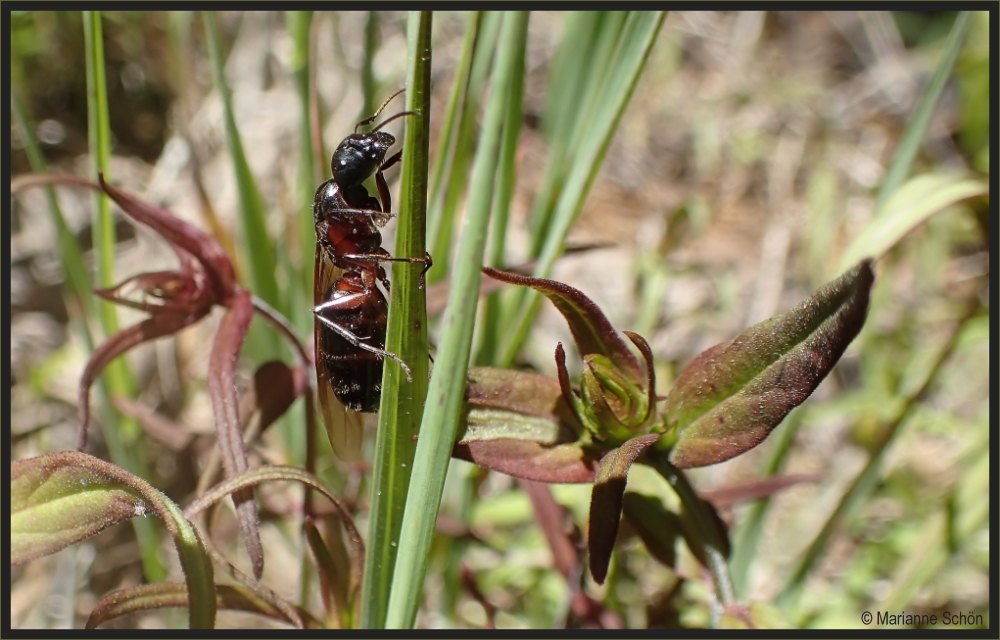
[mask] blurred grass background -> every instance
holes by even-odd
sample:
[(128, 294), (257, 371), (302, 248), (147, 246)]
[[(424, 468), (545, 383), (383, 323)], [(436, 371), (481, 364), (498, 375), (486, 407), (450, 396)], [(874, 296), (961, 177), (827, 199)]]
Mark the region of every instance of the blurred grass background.
[[(580, 288), (602, 307), (616, 326), (646, 335), (656, 354), (661, 394), (689, 359), (747, 326), (784, 310), (833, 277), (843, 250), (872, 219), (878, 190), (907, 124), (943, 52), (955, 13), (679, 12), (668, 16), (568, 244), (606, 246), (559, 259), (552, 276)], [(869, 324), (827, 381), (764, 444), (738, 459), (691, 473), (699, 490), (738, 485), (761, 476), (789, 446), (776, 472), (822, 474), (821, 481), (791, 487), (761, 506), (738, 505), (725, 512), (739, 541), (755, 509), (761, 519), (757, 543), (735, 551), (734, 570), (741, 601), (779, 602), (780, 625), (859, 628), (861, 611), (976, 612), (989, 624), (989, 207), (985, 200), (950, 207), (907, 236), (879, 262)], [(225, 236), (246, 282), (251, 261), (238, 238), (238, 191), (226, 145), (226, 126), (199, 17), (182, 13), (102, 13), (112, 133), (111, 176), (123, 186)], [(288, 311), (306, 340), (310, 319), (295, 300), (311, 298), (302, 266), (312, 262), (312, 245), (298, 232), (319, 178), (302, 178), (294, 48), (289, 17), (280, 13), (217, 14), (235, 117), (277, 251), (275, 277)], [(43, 191), (32, 191), (11, 201), (11, 459), (73, 447), (76, 384), (89, 348), (72, 325), (87, 318), (68, 292)], [(526, 497), (511, 479), (454, 462), (441, 511), (468, 522), (470, 536), (460, 554), (505, 627), (551, 627), (565, 614), (567, 585), (554, 569)], [(82, 18), (78, 13), (16, 12), (11, 15), (11, 87), (26, 109), (51, 170), (89, 175)], [(146, 434), (141, 448), (155, 484), (183, 505), (211, 448), (212, 417), (204, 389), (210, 321), (129, 355), (139, 401), (176, 421), (196, 437), (179, 445), (165, 435)], [(405, 82), (405, 14), (315, 14), (315, 89), (323, 106), (322, 131), (327, 151), (377, 104)], [(79, 627), (102, 594), (142, 581), (143, 569), (132, 528), (119, 526), (77, 547), (12, 570), (11, 611), (14, 628)], [(954, 73), (917, 156), (914, 173), (989, 175), (989, 15), (974, 12)], [(607, 587), (595, 588), (629, 627), (707, 625), (707, 590), (689, 561), (676, 572), (656, 564), (626, 530)], [(551, 144), (538, 126), (549, 85), (567, 16), (543, 11), (529, 18), (523, 119), (506, 245), (508, 265), (530, 258), (528, 217)], [(434, 547), (418, 626), (480, 628), (486, 621), (485, 609), (462, 589), (446, 539)], [(267, 584), (290, 599), (297, 598), (298, 577), (283, 569), (302, 555), (294, 510), (299, 495), (281, 486), (263, 491)], [(793, 598), (786, 588), (790, 574), (896, 417), (903, 416), (870, 488), (830, 538)], [(468, 15), (441, 13), (434, 20), (432, 150), (462, 49)], [(128, 224), (117, 214), (116, 279), (174, 264), (164, 244)], [(518, 362), (552, 375), (554, 342), (571, 340), (561, 316), (544, 306)], [(62, 188), (56, 194), (69, 229), (94, 265), (91, 196)], [(365, 522), (367, 486), (363, 469), (342, 469), (325, 448), (318, 468)], [(265, 434), (258, 457), (287, 464), (300, 458), (289, 431)], [(553, 493), (584, 525), (589, 486), (562, 486)], [(11, 175), (30, 171), (23, 135), (11, 124)], [(121, 626), (174, 627), (181, 619), (167, 611), (120, 620)], [(905, 401), (918, 387), (962, 320), (949, 355), (914, 402)], [(235, 539), (233, 519), (222, 513), (212, 531), (217, 540)], [(260, 626), (260, 617), (220, 614), (219, 625)], [(266, 347), (246, 355), (246, 373), (265, 359)], [(630, 477), (630, 489), (656, 480), (640, 472)], [(168, 542), (159, 557), (177, 572)], [(436, 247), (435, 264), (449, 263)]]

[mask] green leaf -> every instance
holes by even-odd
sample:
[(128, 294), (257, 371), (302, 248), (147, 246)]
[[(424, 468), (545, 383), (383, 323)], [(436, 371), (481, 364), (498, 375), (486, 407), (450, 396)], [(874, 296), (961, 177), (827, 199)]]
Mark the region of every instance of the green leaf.
[[(267, 229), (266, 218), (266, 208), (247, 159), (233, 109), (231, 92), (225, 81), (222, 47), (214, 13), (206, 10), (203, 16), (214, 85), (222, 100), (226, 132), (226, 144), (231, 156), (237, 184), (240, 203), (240, 215), (246, 246), (244, 255), (248, 258), (251, 288), (257, 296), (284, 313), (288, 310), (276, 280), (276, 251)], [(276, 348), (276, 342), (272, 342), (271, 348)]]
[(874, 276), (870, 261), (865, 260), (837, 279), (821, 288), (791, 311), (748, 328), (731, 341), (711, 348), (699, 355), (685, 368), (668, 396), (666, 406), (667, 426), (676, 432), (677, 441), (670, 456), (671, 462), (681, 468), (704, 466), (728, 460), (759, 444), (788, 413), (808, 397), (832, 368), (864, 324)]
[[(559, 55), (575, 61), (593, 57), (594, 65), (581, 65), (585, 70), (583, 83), (574, 83), (571, 74), (553, 73), (549, 93), (558, 103), (547, 109), (545, 127), (549, 128), (549, 115), (554, 123), (566, 122), (565, 127), (555, 125), (550, 162), (532, 214), (533, 255), (539, 256), (534, 273), (538, 276), (549, 276), (555, 262), (562, 253), (569, 230), (575, 222), (605, 157), (608, 146), (636, 86), (666, 16), (665, 12), (607, 12), (597, 16), (594, 30), (586, 28), (573, 31), (577, 37), (567, 40)], [(508, 367), (514, 359), (540, 306), (538, 295), (518, 296), (505, 314), (503, 342), (497, 350), (497, 364)], [(589, 22), (589, 16), (583, 16), (582, 22)]]
[[(186, 580), (186, 588), (191, 595), (190, 627), (201, 629), (214, 627), (216, 611), (216, 594), (211, 563), (199, 534), (176, 505), (163, 494), (145, 481), (110, 463), (77, 451), (63, 451), (11, 463), (12, 564), (18, 556), (12, 551), (21, 550), (21, 562), (54, 551), (121, 520), (125, 509), (131, 504), (133, 516), (152, 512), (161, 517), (174, 538)], [(43, 553), (31, 549), (38, 535), (37, 542)]]
[[(112, 134), (106, 77), (102, 17), (100, 12), (84, 11), (83, 15), (87, 94), (88, 141), (92, 176), (102, 171), (107, 176), (110, 163)], [(141, 477), (149, 476), (147, 466), (139, 445), (141, 429), (136, 421), (121, 416), (113, 410), (104, 411), (100, 425), (112, 462)], [(116, 281), (115, 260), (117, 243), (114, 218), (107, 198), (96, 194), (94, 203), (93, 238), (96, 267), (95, 284), (102, 288), (112, 287)], [(159, 539), (154, 528), (146, 520), (134, 520), (133, 524), (141, 550), (145, 575), (149, 581), (162, 580), (166, 575), (166, 569), (157, 557)], [(108, 365), (101, 377), (106, 399), (112, 397), (136, 397), (134, 377), (126, 360), (118, 359)], [(103, 301), (96, 304), (104, 336), (112, 336), (120, 329), (117, 312), (113, 304)]]
[(971, 178), (966, 175), (932, 173), (914, 177), (898, 188), (879, 210), (869, 224), (851, 241), (840, 262), (842, 270), (866, 257), (878, 258), (894, 246), (907, 234), (922, 224), (931, 216), (963, 200), (988, 194), (989, 188), (985, 180)]
[(152, 508), (138, 492), (113, 480), (90, 468), (71, 464), (63, 457), (43, 456), (11, 463), (10, 518), (11, 565), (17, 565), (47, 555), (98, 533), (106, 528), (135, 516), (145, 515)]
[(572, 410), (567, 404), (558, 381), (536, 373), (483, 367), (476, 367), (469, 370), (466, 395), (468, 406), (464, 430), (458, 438), (463, 442), (501, 438), (510, 438), (530, 440), (550, 445), (575, 441), (583, 429)]
[(617, 449), (613, 450), (603, 458), (593, 487), (590, 510), (588, 540), (589, 562), (591, 575), (598, 584), (603, 584), (606, 577), (611, 555), (619, 529), (628, 471), (634, 461), (647, 449), (659, 439), (660, 434), (650, 434), (631, 439)]

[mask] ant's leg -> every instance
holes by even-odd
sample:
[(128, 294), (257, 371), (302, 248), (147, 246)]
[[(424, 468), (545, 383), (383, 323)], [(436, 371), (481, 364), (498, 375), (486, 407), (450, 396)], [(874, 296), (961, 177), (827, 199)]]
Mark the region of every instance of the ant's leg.
[(402, 151), (399, 151), (384, 162), (380, 167), (380, 171), (385, 171), (401, 161)]
[[(372, 219), (378, 228), (384, 226), (395, 214), (387, 211), (383, 211), (375, 208), (364, 209), (358, 208), (339, 208), (335, 210), (335, 215), (340, 216), (349, 216), (366, 217)], [(318, 226), (321, 222), (316, 224), (318, 230)]]
[(403, 370), (408, 381), (412, 382), (412, 377), (410, 369), (406, 363), (393, 353), (372, 346), (360, 341), (353, 333), (322, 315), (322, 312), (329, 308), (337, 306), (336, 302), (329, 302), (320, 305), (314, 308), (314, 313), (319, 320), (328, 328), (334, 331), (353, 345), (383, 358), (389, 358), (397, 362)]
[[(378, 263), (386, 262), (421, 263), (424, 267), (420, 274), (420, 279), (419, 288), (423, 290), (425, 283), (425, 274), (431, 267), (433, 263), (432, 259), (429, 253), (425, 251), (425, 256), (420, 258), (398, 257), (393, 257), (387, 253), (357, 254), (343, 254), (343, 258), (355, 261), (360, 261)], [(388, 292), (389, 288), (388, 283), (380, 275), (380, 280)]]
[(401, 161), (402, 151), (399, 151), (382, 164), (375, 175), (376, 185), (383, 212), (387, 213), (391, 212), (391, 195), (386, 181), (384, 177), (384, 172), (396, 164)]
[[(382, 207), (382, 211), (387, 213), (391, 211), (391, 195), (383, 173), (384, 167), (378, 170), (375, 175), (375, 180), (380, 202)], [(400, 156), (398, 154), (394, 158)]]
[(425, 286), (425, 275), (433, 265), (433, 261), (431, 256), (429, 252), (425, 251), (425, 255), (423, 259), (424, 267), (421, 272), (419, 276), (419, 281), (418, 288), (423, 289)]

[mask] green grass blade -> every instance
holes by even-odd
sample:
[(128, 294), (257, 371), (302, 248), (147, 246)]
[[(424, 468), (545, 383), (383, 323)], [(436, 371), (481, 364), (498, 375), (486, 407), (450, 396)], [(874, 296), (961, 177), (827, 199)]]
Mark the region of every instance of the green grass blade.
[(224, 77), (224, 63), (218, 28), (213, 12), (203, 12), (203, 16), (214, 84), (223, 102), (227, 145), (233, 164), (238, 188), (244, 245), (244, 255), (249, 266), (250, 286), (254, 294), (284, 314), (288, 312), (286, 301), (281, 299), (276, 278), (275, 247), (268, 234), (265, 207), (247, 160), (233, 111), (231, 94)]
[(501, 140), (501, 129), (509, 103), (506, 99), (515, 75), (514, 69), (524, 64), (528, 14), (524, 12), (504, 13), (499, 48), (496, 56), (493, 88), (484, 119), (483, 130), (473, 171), (468, 212), (460, 243), (447, 307), (444, 316), (442, 338), (428, 394), (428, 401), (421, 427), (402, 527), (407, 535), (400, 538), (386, 620), (386, 628), (408, 628), (412, 626), (423, 594), (423, 583), (447, 469), (463, 406), (464, 389), (469, 361), (482, 264), (493, 196), (493, 185)]
[[(290, 318), (301, 335), (308, 335), (312, 329), (313, 317), (311, 310), (313, 303), (313, 266), (315, 235), (312, 208), (314, 191), (323, 180), (323, 172), (318, 164), (312, 148), (313, 134), (310, 115), (311, 76), (309, 63), (310, 51), (310, 36), (313, 14), (307, 11), (292, 11), (285, 14), (293, 45), (290, 68), (300, 109), (299, 117), (298, 164), (296, 190), (300, 203), (297, 214), (291, 225), (296, 231), (295, 255), (288, 256), (291, 278), (288, 289)], [(280, 255), (285, 256), (290, 252), (282, 251)]]
[[(474, 12), (470, 17), (466, 31), (458, 64), (441, 125), (435, 158), (431, 173), (431, 185), (429, 193), (428, 228), (433, 248), (432, 253), (438, 261), (438, 267), (427, 274), (429, 283), (444, 279), (450, 257), (448, 253), (454, 211), (454, 207), (446, 207), (443, 185), (448, 184), (448, 199), (454, 199), (453, 192), (464, 192), (464, 181), (457, 182), (458, 175), (465, 175), (465, 163), (457, 160), (458, 156), (465, 155), (464, 147), (468, 146), (462, 138), (461, 131), (466, 120), (466, 109), (477, 40), (483, 20), (482, 12)], [(450, 218), (445, 221), (446, 210)]]
[[(590, 188), (602, 163), (612, 136), (625, 110), (665, 19), (665, 13), (631, 13), (626, 20), (608, 75), (609, 83), (594, 89), (597, 106), (592, 117), (586, 118), (587, 126), (581, 125), (589, 134), (573, 157), (573, 165), (558, 201), (550, 227), (544, 229), (540, 255), (534, 273), (536, 277), (549, 277), (556, 259), (561, 255), (568, 231), (579, 215)], [(510, 366), (522, 344), (541, 303), (541, 296), (528, 291), (513, 322), (504, 324), (509, 327), (506, 340), (498, 351), (500, 366)]]
[[(74, 235), (67, 224), (56, 197), (54, 188), (46, 186), (45, 190), (53, 225), (56, 231), (58, 251), (66, 279), (68, 297), (75, 300), (79, 306), (79, 333), (89, 351), (94, 349), (94, 340), (87, 324), (95, 309), (95, 301), (82, 251)], [(33, 171), (37, 173), (46, 173), (48, 168), (24, 108), (16, 92), (12, 91), (11, 102), (13, 115), (25, 144), (25, 149)]]
[(959, 54), (969, 27), (970, 12), (964, 11), (959, 14), (954, 23), (946, 43), (943, 56), (906, 129), (876, 198), (876, 211), (881, 210), (882, 206), (909, 175), (913, 162), (925, 138), (934, 112), (939, 102)]
[(364, 41), (364, 55), (360, 70), (361, 76), (361, 84), (363, 99), (363, 104), (360, 119), (366, 118), (375, 111), (379, 103), (376, 99), (376, 94), (378, 90), (374, 70), (374, 61), (378, 51), (380, 22), (379, 13), (375, 11), (369, 11), (365, 26)]
[[(416, 445), (412, 436), (418, 431), (428, 387), (428, 346), (425, 289), (418, 288), (422, 264), (393, 263), (386, 349), (402, 358), (411, 368), (412, 382), (407, 381), (401, 368), (393, 362), (386, 362), (383, 371), (383, 386), (372, 483), (370, 518), (362, 593), (361, 627), (380, 628), (384, 625), (402, 520)], [(400, 210), (395, 256), (400, 257), (422, 257), (426, 241), (426, 210), (431, 86), (430, 80), (432, 16), (430, 12), (412, 12), (408, 22), (408, 65), (406, 109), (418, 114), (407, 119), (403, 149)]]
[(840, 268), (847, 268), (865, 257), (880, 257), (899, 242), (904, 236), (925, 222), (930, 217), (963, 200), (988, 194), (990, 188), (986, 182), (966, 175), (935, 172), (916, 176), (897, 189), (882, 205), (875, 216), (851, 242), (840, 260)]
[(450, 150), (446, 189), (443, 197), (432, 200), (429, 229), (432, 251), (438, 266), (429, 273), (429, 281), (433, 283), (443, 279), (450, 271), (451, 252), (456, 221), (461, 219), (460, 208), (467, 193), (470, 166), (478, 137), (476, 116), (479, 112), (480, 97), (488, 80), (502, 17), (500, 12), (487, 12), (471, 22), (468, 28), (476, 32), (468, 81), (461, 89), (463, 90), (454, 148)]
[[(498, 170), (494, 192), (493, 221), (489, 239), (487, 265), (503, 268), (510, 208), (516, 185), (516, 157), (520, 138), (524, 81), (524, 68), (522, 64), (513, 70), (512, 90), (508, 94), (508, 104), (502, 129), (503, 133)], [(475, 359), (476, 364), (489, 365), (496, 359), (495, 349), (500, 344), (500, 335), (504, 329), (500, 321), (502, 312), (502, 292), (496, 292), (488, 298), (483, 314), (481, 336)]]
[[(94, 176), (101, 170), (108, 176), (111, 134), (108, 108), (101, 19), (98, 12), (84, 12), (84, 26), (88, 105), (88, 136)], [(140, 427), (135, 420), (121, 416), (108, 404), (100, 424), (111, 458), (115, 464), (140, 477), (149, 477), (149, 472), (140, 449)], [(114, 267), (116, 242), (113, 218), (107, 198), (95, 194), (94, 250), (98, 258), (97, 282), (99, 287), (112, 287), (115, 283)], [(144, 519), (133, 519), (133, 524), (140, 547), (146, 578), (152, 582), (166, 578), (166, 570), (158, 557), (159, 535), (150, 522)], [(135, 397), (135, 386), (126, 361), (120, 357), (109, 363), (101, 377), (108, 396)], [(116, 308), (110, 302), (100, 301), (97, 306), (104, 334), (110, 336), (119, 330)]]
[(617, 47), (621, 41), (626, 14), (622, 12), (587, 13), (572, 13), (567, 25), (567, 36), (560, 48), (557, 63), (550, 76), (549, 102), (546, 106), (545, 125), (550, 134), (551, 153), (542, 186), (535, 200), (530, 217), (530, 229), (532, 237), (531, 255), (538, 256), (551, 226), (556, 206), (576, 158), (582, 149), (596, 134), (592, 128), (595, 115), (612, 74), (623, 71), (614, 56)]

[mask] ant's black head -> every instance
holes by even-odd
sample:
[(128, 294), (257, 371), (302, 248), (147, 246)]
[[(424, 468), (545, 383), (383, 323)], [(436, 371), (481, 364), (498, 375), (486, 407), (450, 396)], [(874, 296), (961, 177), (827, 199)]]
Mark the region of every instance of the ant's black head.
[(334, 181), (342, 188), (359, 185), (376, 171), (383, 162), (388, 149), (395, 143), (395, 137), (385, 131), (375, 131), (367, 133), (354, 133), (346, 137), (332, 154), (331, 168)]

